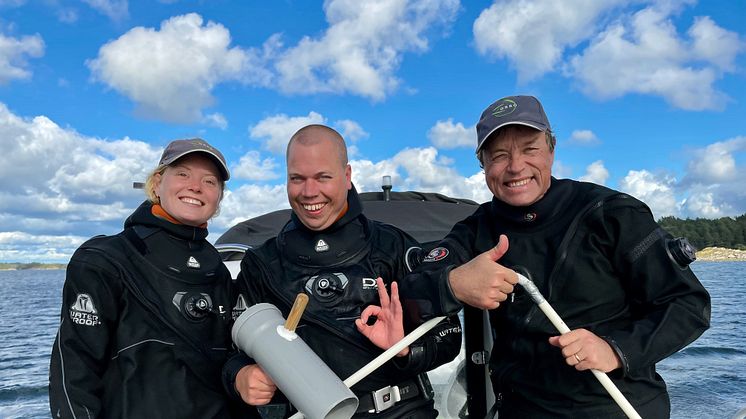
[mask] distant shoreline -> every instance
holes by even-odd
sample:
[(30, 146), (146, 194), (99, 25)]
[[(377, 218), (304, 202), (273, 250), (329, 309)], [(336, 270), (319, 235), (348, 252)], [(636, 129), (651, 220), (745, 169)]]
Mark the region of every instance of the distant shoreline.
[[(697, 251), (696, 256), (698, 261), (746, 261), (746, 250), (731, 249), (719, 247), (707, 247)], [(33, 263), (0, 263), (0, 271), (7, 270), (65, 270), (68, 264), (56, 263)]]
[(706, 247), (696, 252), (696, 256), (698, 261), (746, 261), (746, 250), (741, 250), (718, 247)]
[(67, 264), (34, 263), (0, 263), (0, 271), (7, 270), (55, 270), (66, 269)]

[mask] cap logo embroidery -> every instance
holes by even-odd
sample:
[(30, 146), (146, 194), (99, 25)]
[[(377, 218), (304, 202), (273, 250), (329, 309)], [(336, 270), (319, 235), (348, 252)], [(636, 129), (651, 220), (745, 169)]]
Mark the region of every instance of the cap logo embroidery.
[(325, 252), (329, 250), (329, 246), (323, 239), (319, 239), (314, 248), (317, 253)]
[(187, 261), (187, 267), (194, 269), (199, 269), (201, 266), (199, 262), (192, 256), (191, 255)]
[(209, 144), (203, 141), (197, 140), (198, 139), (194, 139), (189, 141), (192, 147), (196, 150), (200, 149), (204, 149), (215, 152), (216, 150)]
[(506, 99), (501, 101), (493, 108), (492, 115), (496, 117), (502, 117), (510, 114), (517, 109), (517, 105), (515, 101), (508, 99)]

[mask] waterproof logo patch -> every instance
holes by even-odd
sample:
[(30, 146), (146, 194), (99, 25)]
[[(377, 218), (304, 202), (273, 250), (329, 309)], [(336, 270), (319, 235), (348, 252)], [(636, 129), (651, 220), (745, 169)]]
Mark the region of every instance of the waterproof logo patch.
[(314, 248), (317, 253), (325, 252), (329, 250), (329, 246), (328, 245), (323, 239), (319, 239)]
[(423, 262), (436, 262), (441, 260), (448, 256), (449, 252), (447, 248), (441, 247), (437, 247), (428, 253), (423, 260)]
[(95, 326), (101, 324), (98, 314), (98, 311), (95, 306), (92, 299), (89, 294), (77, 294), (76, 301), (70, 308), (69, 314), (70, 318), (75, 324), (87, 326)]
[(201, 266), (199, 262), (192, 256), (191, 255), (187, 261), (187, 267), (194, 269), (199, 269)]
[(235, 320), (247, 309), (247, 305), (244, 297), (243, 294), (239, 294), (236, 305), (232, 308), (232, 316), (233, 320)]
[(495, 107), (492, 111), (492, 115), (498, 118), (508, 115), (515, 111), (517, 109), (517, 105), (514, 101), (509, 99), (505, 99), (497, 103)]

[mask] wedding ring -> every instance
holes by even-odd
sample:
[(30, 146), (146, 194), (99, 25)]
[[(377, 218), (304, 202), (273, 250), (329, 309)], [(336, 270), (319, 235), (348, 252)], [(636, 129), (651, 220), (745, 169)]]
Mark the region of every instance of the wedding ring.
[(578, 353), (574, 354), (575, 359), (579, 362), (577, 363), (581, 362), (581, 360), (578, 356), (577, 354)]

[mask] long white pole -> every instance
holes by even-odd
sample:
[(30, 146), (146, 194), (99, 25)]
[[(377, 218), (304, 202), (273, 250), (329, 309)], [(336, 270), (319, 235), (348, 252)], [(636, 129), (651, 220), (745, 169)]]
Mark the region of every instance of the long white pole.
[(344, 380), (344, 384), (351, 387), (389, 360), (406, 347), (410, 345), (416, 340), (426, 333), (446, 317), (444, 316), (431, 319), (419, 326), (408, 335), (375, 358), (356, 372)]
[[(530, 295), (533, 300), (544, 313), (561, 334), (567, 334), (570, 330), (554, 309), (546, 300), (535, 285), (529, 279), (522, 275), (518, 274), (519, 281), (518, 282)], [(641, 417), (621, 392), (606, 374), (595, 369), (590, 370), (628, 417), (632, 419), (641, 419)]]

